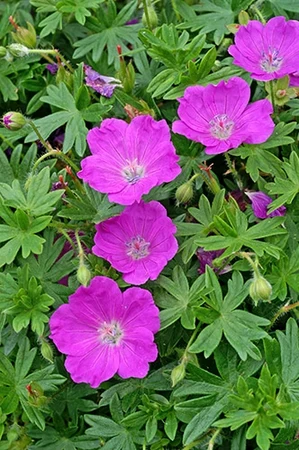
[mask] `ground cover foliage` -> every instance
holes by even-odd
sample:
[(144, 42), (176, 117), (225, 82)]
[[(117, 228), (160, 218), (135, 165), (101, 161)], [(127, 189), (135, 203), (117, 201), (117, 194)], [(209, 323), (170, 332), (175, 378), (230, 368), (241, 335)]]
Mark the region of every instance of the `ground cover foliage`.
[(299, 159), (298, 155), (299, 77), (299, 6), (297, 0), (146, 0), (142, 1), (86, 0), (7, 0), (0, 2), (0, 89), (2, 124), (0, 142), (0, 450), (61, 450), (92, 449), (115, 450), (218, 450), (295, 450), (299, 448), (299, 339), (298, 335), (299, 279)]

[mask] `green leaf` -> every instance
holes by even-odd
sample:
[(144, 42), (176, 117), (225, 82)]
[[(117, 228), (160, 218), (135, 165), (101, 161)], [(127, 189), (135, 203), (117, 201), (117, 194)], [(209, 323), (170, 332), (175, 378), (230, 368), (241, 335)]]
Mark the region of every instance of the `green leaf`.
[(279, 197), (271, 203), (271, 207), (269, 208), (268, 213), (272, 212), (279, 207), (286, 203), (290, 204), (295, 198), (299, 191), (299, 159), (297, 154), (293, 151), (290, 156), (289, 161), (285, 161), (282, 163), (282, 167), (285, 173), (284, 178), (280, 177), (276, 177), (274, 182), (265, 184), (271, 195), (279, 195)]
[(89, 415), (85, 415), (84, 418), (87, 424), (91, 426), (86, 433), (90, 435), (100, 436), (105, 437), (111, 437), (116, 436), (123, 433), (124, 429), (123, 427), (117, 424), (112, 420), (108, 418), (100, 416)]
[(187, 445), (199, 438), (212, 424), (219, 416), (228, 404), (227, 396), (222, 397), (220, 395), (211, 406), (204, 407), (199, 413), (195, 415), (184, 431), (183, 440), (184, 445)]
[[(261, 360), (261, 353), (252, 341), (261, 339), (267, 337), (267, 333), (259, 327), (271, 324), (268, 320), (244, 311), (235, 309), (244, 301), (248, 294), (248, 286), (243, 284), (243, 279), (241, 274), (234, 273), (232, 279), (228, 283), (228, 291), (223, 301), (222, 290), (215, 274), (208, 266), (206, 273), (206, 285), (215, 289), (206, 297), (206, 303), (211, 307), (206, 309), (209, 314), (209, 321), (210, 325), (206, 326), (199, 334), (188, 350), (192, 353), (204, 352), (205, 358), (209, 357), (218, 346), (221, 340), (223, 334), (242, 360), (246, 360), (248, 355), (257, 360)], [(203, 314), (204, 308), (200, 309), (200, 318)], [(216, 313), (210, 314), (210, 308)]]
[(124, 52), (129, 50), (127, 44), (129, 42), (135, 47), (139, 47), (139, 42), (137, 33), (140, 26), (139, 24), (127, 26), (125, 24), (134, 15), (137, 5), (137, 0), (132, 0), (126, 5), (125, 5), (116, 17), (114, 8), (113, 14), (110, 7), (116, 8), (115, 7), (114, 2), (108, 2), (108, 9), (99, 6), (98, 11), (97, 18), (93, 18), (91, 23), (88, 18), (86, 25), (87, 29), (89, 25), (94, 32), (95, 28), (97, 32), (75, 43), (76, 49), (73, 56), (75, 58), (81, 58), (91, 51), (92, 53), (92, 58), (95, 62), (99, 61), (106, 47), (108, 51), (108, 65), (114, 64), (115, 68), (119, 70), (119, 56), (117, 52), (117, 45), (121, 45), (123, 53)]

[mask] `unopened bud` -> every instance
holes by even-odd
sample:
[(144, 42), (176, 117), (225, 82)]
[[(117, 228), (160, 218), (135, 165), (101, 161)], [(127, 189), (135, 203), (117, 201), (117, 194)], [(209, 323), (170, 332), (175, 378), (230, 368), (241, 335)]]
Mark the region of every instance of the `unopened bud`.
[(36, 32), (34, 27), (31, 23), (27, 22), (27, 28), (17, 26), (16, 32), (12, 32), (12, 36), (15, 42), (16, 42), (30, 48), (35, 48), (36, 44)]
[(192, 199), (193, 195), (193, 189), (192, 182), (188, 181), (186, 182), (177, 188), (175, 195), (177, 202), (177, 204), (183, 203), (183, 204), (187, 203)]
[(173, 369), (171, 373), (172, 387), (173, 387), (177, 384), (184, 379), (186, 372), (184, 363), (181, 363)]
[(250, 18), (247, 12), (243, 10), (241, 11), (240, 12), (238, 16), (238, 20), (241, 25), (247, 25), (250, 19)]
[(2, 58), (6, 56), (7, 52), (6, 48), (2, 46), (0, 46), (0, 58)]
[(7, 128), (12, 131), (16, 131), (21, 129), (25, 126), (26, 122), (26, 119), (21, 113), (12, 111), (8, 112), (3, 116), (2, 121), (3, 125)]
[(260, 274), (259, 276), (255, 275), (254, 274), (254, 278), (249, 288), (249, 294), (256, 304), (260, 300), (266, 301), (270, 301), (270, 297), (272, 292), (272, 287), (270, 283), (263, 277)]
[[(158, 23), (158, 19), (157, 15), (153, 6), (148, 6), (147, 10), (147, 14), (144, 12), (142, 16), (142, 22), (145, 27), (148, 26), (152, 29), (156, 28)], [(148, 20), (147, 18), (148, 15)]]
[(44, 341), (43, 341), (41, 345), (41, 353), (44, 358), (51, 363), (53, 363), (53, 351), (51, 346), (48, 342)]
[(73, 75), (67, 70), (66, 69), (63, 64), (59, 64), (56, 76), (56, 81), (55, 79), (57, 86), (61, 82), (65, 83), (68, 88), (71, 89), (72, 89), (73, 83)]
[(28, 56), (30, 52), (30, 50), (24, 45), (17, 43), (13, 43), (8, 46), (7, 49), (12, 56), (17, 57), (21, 57)]
[(228, 24), (230, 25), (226, 25), (226, 27), (228, 30), (230, 32), (234, 34), (236, 34), (240, 28), (242, 26), (239, 24)]
[(80, 264), (77, 273), (77, 278), (80, 284), (84, 285), (82, 286), (87, 286), (91, 278), (91, 273), (87, 267), (86, 268), (85, 264), (80, 262)]

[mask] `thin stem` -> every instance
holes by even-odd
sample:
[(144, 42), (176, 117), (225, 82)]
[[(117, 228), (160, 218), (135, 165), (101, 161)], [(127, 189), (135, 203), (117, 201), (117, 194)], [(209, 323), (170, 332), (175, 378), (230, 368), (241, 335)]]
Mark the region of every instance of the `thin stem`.
[(197, 446), (198, 445), (205, 440), (205, 439), (210, 432), (209, 430), (208, 432), (207, 432), (199, 439), (192, 442), (183, 448), (182, 450), (190, 450)]
[(56, 49), (56, 54), (61, 60), (71, 73), (74, 73), (74, 69), (73, 68), (61, 53), (57, 50)]
[(246, 259), (249, 263), (252, 269), (256, 275), (260, 275), (259, 272), (258, 267), (258, 263), (257, 261), (253, 261), (252, 259), (247, 252), (238, 252), (238, 255)]
[(39, 130), (36, 126), (32, 120), (28, 119), (27, 118), (27, 123), (30, 125), (33, 130), (44, 147), (50, 152), (54, 150), (51, 145), (47, 142), (45, 140), (41, 134)]
[(146, 19), (147, 27), (151, 30), (152, 28), (150, 23), (150, 19), (148, 9), (147, 0), (142, 0), (144, 11)]
[(221, 428), (220, 428), (216, 430), (213, 435), (209, 442), (208, 446), (208, 450), (213, 450), (215, 442), (217, 437), (221, 431)]
[(50, 156), (56, 155), (58, 151), (53, 149), (52, 150), (46, 153), (39, 158), (38, 158), (33, 167), (32, 171), (34, 172), (37, 168), (40, 163), (44, 160)]
[(45, 159), (50, 156), (55, 156), (55, 158), (57, 158), (61, 160), (72, 168), (77, 172), (81, 169), (69, 158), (69, 157), (59, 150), (56, 150), (51, 147), (51, 150), (45, 154), (40, 157), (35, 163), (33, 167), (33, 171), (35, 170), (40, 163), (41, 162)]
[(237, 185), (240, 190), (244, 189), (243, 188), (243, 184), (240, 176), (234, 165), (231, 160), (230, 155), (226, 152), (225, 151), (224, 155), (226, 162), (231, 173), (236, 182)]
[(67, 239), (67, 240), (71, 245), (74, 250), (76, 249), (75, 245), (73, 241), (68, 234), (63, 228), (57, 230)]
[(198, 323), (197, 327), (196, 327), (191, 336), (186, 347), (185, 352), (184, 350), (184, 355), (187, 354), (188, 351), (194, 340), (197, 336), (198, 331), (201, 325), (202, 324)]
[(84, 260), (84, 255), (85, 257), (84, 253), (79, 236), (79, 233), (78, 228), (75, 232), (76, 241), (78, 246), (78, 255), (81, 262)]
[(275, 116), (276, 113), (275, 96), (274, 93), (274, 80), (270, 80), (269, 83), (270, 88), (271, 102), (273, 106), (273, 110)]
[(299, 302), (295, 302), (295, 303), (287, 305), (285, 305), (281, 308), (278, 311), (273, 317), (269, 326), (269, 328), (271, 328), (280, 315), (284, 314), (298, 307), (299, 307)]
[(61, 231), (62, 229), (69, 230), (82, 230), (80, 229), (85, 228), (87, 229), (89, 227), (85, 227), (81, 225), (80, 224), (80, 228), (78, 225), (68, 224), (70, 223), (66, 224), (62, 223), (63, 222), (52, 221), (48, 226), (55, 228)]
[(29, 49), (29, 53), (36, 54), (40, 54), (47, 59), (45, 55), (50, 54), (54, 55), (60, 59), (72, 74), (74, 71), (73, 67), (72, 67), (62, 54), (56, 49)]
[(263, 24), (267, 23), (266, 22), (266, 21), (259, 9), (255, 6), (257, 5), (252, 5), (251, 9), (253, 10)]
[(4, 136), (5, 135), (0, 134), (0, 137), (3, 141), (4, 142), (11, 148), (12, 148), (14, 151), (15, 147), (11, 142), (11, 141)]

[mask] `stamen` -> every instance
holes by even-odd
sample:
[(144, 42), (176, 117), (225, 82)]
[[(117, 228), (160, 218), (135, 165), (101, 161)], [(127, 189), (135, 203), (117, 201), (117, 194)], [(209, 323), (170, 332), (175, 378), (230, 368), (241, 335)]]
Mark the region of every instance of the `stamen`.
[(99, 329), (99, 333), (101, 341), (103, 344), (116, 345), (120, 342), (123, 336), (123, 332), (118, 322), (114, 321), (110, 322), (112, 323), (103, 322), (103, 323)]
[(122, 170), (122, 174), (128, 183), (133, 184), (137, 183), (141, 178), (143, 178), (145, 171), (144, 166), (139, 165), (136, 158), (132, 162), (128, 161), (128, 165), (123, 168)]
[(150, 243), (145, 241), (145, 239), (138, 235), (139, 236), (133, 237), (130, 241), (126, 243), (127, 251), (127, 255), (132, 257), (132, 259), (137, 260), (144, 258), (149, 255), (149, 249)]
[(278, 56), (279, 54), (278, 50), (269, 48), (268, 53), (262, 52), (262, 57), (260, 62), (260, 66), (264, 71), (268, 73), (272, 73), (280, 69), (283, 62), (283, 58)]
[(232, 133), (234, 125), (234, 122), (231, 120), (229, 118), (226, 114), (218, 114), (209, 122), (210, 126), (210, 132), (212, 136), (217, 138), (221, 140), (224, 140), (230, 137)]

